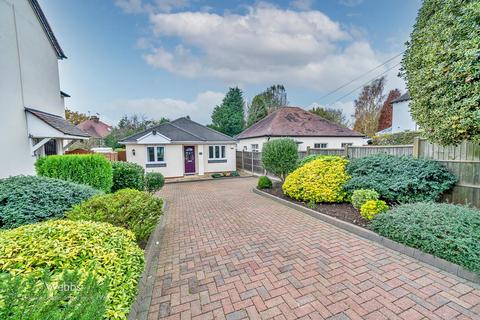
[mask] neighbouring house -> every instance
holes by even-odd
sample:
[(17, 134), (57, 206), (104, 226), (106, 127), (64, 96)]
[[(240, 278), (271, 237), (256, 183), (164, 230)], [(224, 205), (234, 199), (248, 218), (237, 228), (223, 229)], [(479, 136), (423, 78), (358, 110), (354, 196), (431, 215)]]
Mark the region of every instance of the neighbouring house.
[(376, 133), (380, 135), (386, 134), (402, 132), (407, 131), (415, 131), (419, 130), (418, 126), (411, 116), (409, 104), (410, 104), (410, 96), (408, 92), (406, 92), (398, 98), (392, 101), (392, 126)]
[(298, 107), (281, 107), (245, 130), (235, 137), (238, 141), (237, 150), (261, 152), (263, 144), (271, 139), (288, 137), (293, 139), (298, 143), (299, 151), (305, 151), (309, 148), (324, 149), (343, 148), (347, 145), (360, 146), (365, 144), (366, 140), (364, 135), (338, 124), (325, 119), (317, 115)]
[(0, 108), (2, 115), (0, 119), (0, 144), (3, 154), (0, 160), (0, 177), (22, 174), (34, 174), (34, 163), (39, 156), (55, 154), (62, 154), (66, 144), (72, 141), (87, 139), (89, 135), (65, 120), (64, 100), (68, 95), (60, 90), (58, 61), (66, 57), (50, 27), (45, 16), (36, 0), (1, 0), (0, 5)]
[(109, 125), (100, 120), (98, 116), (91, 116), (90, 119), (84, 121), (78, 124), (76, 127), (89, 134), (91, 138), (89, 140), (82, 143), (87, 145), (91, 148), (92, 147), (104, 147), (104, 140), (110, 133), (113, 127)]
[(187, 175), (203, 175), (207, 173), (228, 172), (236, 170), (236, 141), (230, 137), (186, 118), (182, 117), (173, 121), (161, 124), (126, 138), (119, 142), (125, 145), (126, 149), (127, 161), (139, 164), (144, 167), (147, 172), (160, 172), (166, 177), (181, 177)]

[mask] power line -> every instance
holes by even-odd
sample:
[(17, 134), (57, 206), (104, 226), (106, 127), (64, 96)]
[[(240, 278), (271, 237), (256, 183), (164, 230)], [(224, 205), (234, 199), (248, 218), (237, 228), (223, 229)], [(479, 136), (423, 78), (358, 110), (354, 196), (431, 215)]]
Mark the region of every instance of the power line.
[(398, 57), (404, 53), (404, 51), (402, 51), (402, 52), (398, 54), (387, 60), (381, 64), (370, 70), (353, 79), (337, 88), (323, 96), (318, 99), (319, 101), (322, 99), (323, 99), (344, 88), (350, 84), (360, 79), (366, 75), (383, 66), (389, 62), (393, 60)]
[(385, 74), (389, 71), (396, 67), (396, 66), (400, 65), (401, 62), (399, 62), (394, 65), (390, 67), (386, 70), (380, 74), (368, 81), (357, 87), (351, 91), (344, 95), (339, 98), (333, 102), (328, 105), (331, 106), (339, 101), (344, 98), (355, 92), (357, 90), (372, 82), (377, 79), (381, 76)]

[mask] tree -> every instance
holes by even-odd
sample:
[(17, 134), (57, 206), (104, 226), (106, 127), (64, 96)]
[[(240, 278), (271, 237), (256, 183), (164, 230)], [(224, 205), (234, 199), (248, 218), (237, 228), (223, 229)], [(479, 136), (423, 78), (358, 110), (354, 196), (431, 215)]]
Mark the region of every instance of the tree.
[(402, 63), (402, 73), (406, 80), (409, 93), (411, 97), (410, 106), (412, 116), (429, 140), (445, 145), (452, 144), (457, 144), (464, 140), (480, 142), (480, 74), (479, 70), (480, 56), (480, 39), (479, 32), (480, 10), (480, 1), (476, 0), (449, 1), (444, 0), (424, 0), (412, 32)]
[(381, 76), (381, 78), (374, 80), (370, 85), (364, 86), (362, 91), (358, 99), (356, 99), (354, 103), (355, 111), (354, 118), (355, 116), (354, 130), (365, 134), (372, 137), (377, 132), (378, 126), (378, 121), (381, 107), (383, 106), (384, 98), (383, 91), (385, 83), (385, 78)]
[(284, 181), (287, 175), (297, 167), (298, 157), (298, 147), (295, 141), (289, 138), (284, 138), (280, 139), (275, 139), (267, 142), (263, 145), (262, 152), (262, 162), (265, 169), (277, 176), (283, 181)]
[(400, 97), (401, 93), (399, 89), (394, 89), (389, 92), (389, 93), (380, 111), (380, 113), (377, 132), (391, 127), (392, 125), (392, 120), (393, 112), (392, 101)]
[(82, 122), (87, 120), (91, 118), (87, 115), (87, 114), (76, 111), (71, 110), (67, 108), (65, 108), (65, 114), (66, 120), (75, 125), (77, 125)]
[(313, 113), (325, 119), (339, 124), (343, 126), (347, 127), (348, 125), (347, 117), (343, 114), (342, 110), (330, 108), (318, 107), (313, 107), (309, 112)]
[(234, 136), (242, 132), (245, 126), (244, 111), (244, 105), (243, 92), (237, 87), (230, 88), (223, 100), (221, 105), (215, 107), (212, 114), (212, 123), (209, 127), (230, 136)]
[(273, 85), (265, 90), (265, 91), (255, 96), (252, 100), (252, 102), (248, 108), (247, 126), (250, 126), (267, 116), (270, 113), (274, 111), (280, 107), (288, 104), (287, 98), (287, 94), (284, 85)]

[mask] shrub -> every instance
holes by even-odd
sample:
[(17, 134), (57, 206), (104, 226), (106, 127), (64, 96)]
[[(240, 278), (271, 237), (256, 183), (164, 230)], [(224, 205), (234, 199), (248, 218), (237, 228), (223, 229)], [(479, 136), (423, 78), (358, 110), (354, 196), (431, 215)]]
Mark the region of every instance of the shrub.
[(105, 222), (131, 230), (135, 234), (138, 244), (145, 244), (149, 236), (154, 229), (162, 212), (162, 207), (163, 203), (162, 199), (155, 197), (145, 192), (131, 189), (123, 189), (112, 194), (100, 195), (93, 198), (73, 207), (73, 209), (66, 213), (67, 218), (74, 220), (87, 220)]
[(143, 167), (137, 164), (133, 163), (117, 161), (118, 162), (112, 162), (113, 178), (113, 184), (111, 189), (112, 193), (118, 190), (127, 188), (139, 190), (144, 190), (144, 177), (145, 173)]
[(272, 181), (266, 176), (263, 176), (259, 177), (257, 188), (258, 187), (260, 189), (264, 189), (271, 188), (272, 186)]
[(345, 168), (348, 162), (346, 159), (336, 156), (325, 156), (312, 161), (297, 169), (289, 175), (287, 177), (282, 187), (284, 193), (294, 199), (309, 202), (342, 202), (347, 194), (342, 187), (349, 178)]
[(371, 224), (372, 229), (379, 234), (406, 245), (415, 248), (460, 265), (472, 271), (480, 273), (480, 211), (475, 209), (457, 205), (441, 203), (417, 203), (401, 205), (375, 217)]
[(375, 145), (409, 145), (414, 143), (414, 138), (422, 136), (422, 132), (414, 131), (404, 131), (406, 132), (401, 132), (388, 134), (384, 134), (372, 137), (372, 144)]
[(346, 183), (345, 187), (348, 191), (352, 192), (357, 189), (373, 189), (377, 191), (383, 199), (393, 202), (406, 203), (424, 201), (435, 201), (439, 199), (441, 195), (455, 184), (456, 180), (455, 176), (440, 164), (434, 161), (422, 159), (418, 159), (408, 156), (399, 157), (382, 154), (376, 154), (352, 160), (347, 166), (347, 170), (352, 178)]
[(93, 274), (100, 283), (108, 282), (108, 293), (106, 299), (107, 318), (125, 318), (136, 295), (136, 286), (140, 275), (143, 269), (143, 252), (135, 242), (135, 238), (132, 232), (106, 223), (86, 221), (52, 220), (0, 232), (0, 271), (18, 275), (32, 276), (36, 279), (41, 280), (46, 269), (52, 277), (60, 277), (67, 270), (77, 272), (82, 275)]
[(232, 171), (230, 174), (230, 176), (234, 177), (238, 177), (241, 175), (236, 171)]
[(379, 214), (387, 211), (389, 207), (387, 205), (385, 201), (381, 200), (369, 200), (360, 206), (360, 213), (363, 218), (367, 220), (372, 220), (375, 216)]
[(426, 137), (430, 140), (444, 145), (457, 144), (465, 140), (480, 142), (480, 118), (479, 99), (480, 95), (479, 50), (480, 46), (479, 27), (480, 2), (476, 0), (453, 1), (449, 0), (425, 0), (420, 10), (404, 55), (402, 68), (406, 77), (408, 89), (411, 97), (410, 108), (413, 117), (420, 127), (424, 129)]
[(222, 174), (218, 173), (214, 173), (210, 176), (213, 178), (221, 178), (222, 176)]
[(27, 319), (24, 315), (28, 315), (28, 320), (42, 320), (46, 319), (55, 320), (80, 320), (103, 319), (106, 310), (105, 303), (108, 287), (108, 282), (100, 284), (91, 273), (83, 281), (79, 273), (66, 271), (61, 276), (59, 280), (54, 279), (46, 271), (39, 280), (38, 276), (30, 275), (25, 276), (21, 275), (14, 276), (8, 273), (0, 273), (0, 282), (3, 284), (0, 287), (0, 301), (4, 301), (0, 306), (0, 319)]
[(64, 217), (64, 212), (79, 203), (101, 193), (100, 191), (88, 186), (73, 183), (61, 180), (43, 177), (27, 176), (15, 176), (0, 180), (0, 228), (12, 228), (49, 219)]
[(351, 202), (354, 207), (358, 209), (366, 202), (370, 200), (378, 200), (379, 196), (379, 195), (375, 190), (369, 189), (361, 189), (357, 190), (354, 190), (352, 195), (351, 198)]
[(87, 155), (56, 155), (40, 158), (36, 163), (36, 170), (38, 175), (52, 178), (56, 178), (68, 181), (74, 182), (91, 186), (95, 188), (106, 192), (110, 192), (112, 185), (112, 164), (104, 156), (97, 154), (91, 154)]
[(322, 157), (324, 155), (310, 155), (306, 156), (300, 160), (299, 161), (297, 167), (297, 168), (301, 167), (307, 163), (311, 162), (312, 161)]
[(160, 173), (154, 172), (147, 172), (145, 176), (145, 190), (149, 192), (153, 193), (160, 190), (164, 185), (165, 184), (165, 180), (164, 176)]
[(275, 139), (267, 142), (263, 145), (262, 158), (262, 163), (266, 170), (277, 176), (283, 181), (287, 175), (295, 169), (298, 161), (298, 151), (297, 145), (293, 139), (284, 138), (282, 139)]

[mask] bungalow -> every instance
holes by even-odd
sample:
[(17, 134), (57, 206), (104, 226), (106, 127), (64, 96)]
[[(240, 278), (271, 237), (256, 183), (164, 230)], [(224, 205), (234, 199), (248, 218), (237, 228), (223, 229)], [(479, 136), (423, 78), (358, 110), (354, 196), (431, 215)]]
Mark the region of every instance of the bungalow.
[(75, 140), (87, 139), (89, 135), (65, 120), (64, 100), (68, 95), (60, 90), (60, 85), (58, 67), (58, 60), (65, 59), (65, 55), (50, 27), (45, 16), (36, 0), (2, 0), (0, 4), (0, 107), (2, 114), (0, 121), (0, 146), (4, 154), (0, 159), (0, 178), (20, 174), (34, 174), (34, 164), (37, 158), (44, 155), (62, 154), (67, 144)]
[(292, 138), (298, 143), (299, 151), (305, 151), (309, 148), (327, 149), (338, 148), (343, 148), (347, 145), (361, 146), (365, 144), (365, 136), (341, 125), (327, 120), (317, 115), (298, 107), (281, 107), (245, 130), (236, 137), (238, 141), (237, 150), (261, 152), (263, 144), (271, 139), (286, 137)]
[(113, 127), (100, 120), (99, 116), (91, 116), (90, 118), (78, 124), (76, 127), (89, 134), (91, 138), (86, 142), (81, 144), (90, 147), (102, 147), (106, 144), (104, 140), (111, 132), (112, 128)]
[(236, 141), (230, 137), (193, 121), (186, 117), (182, 117), (171, 122), (164, 123), (126, 138), (119, 142), (126, 146), (127, 161), (139, 164), (149, 172), (159, 172), (168, 178), (189, 175), (203, 175), (207, 173), (228, 172), (236, 170), (236, 151), (235, 147)]

